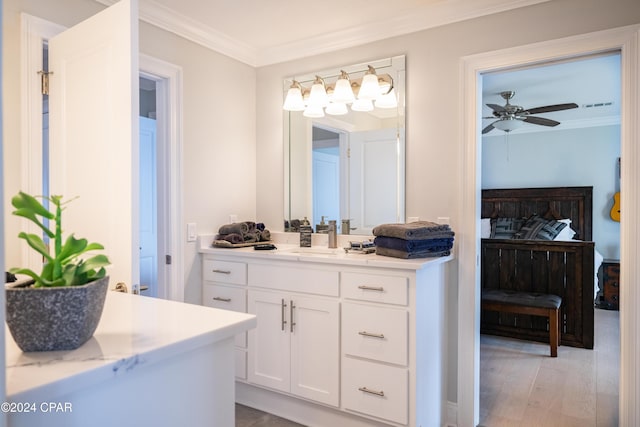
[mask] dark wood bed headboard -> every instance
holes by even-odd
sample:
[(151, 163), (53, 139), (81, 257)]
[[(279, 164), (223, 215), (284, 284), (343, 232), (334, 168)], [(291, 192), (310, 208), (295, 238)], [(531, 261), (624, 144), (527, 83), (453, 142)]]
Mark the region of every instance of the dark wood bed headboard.
[(482, 190), (481, 218), (511, 217), (528, 217), (534, 214), (538, 214), (547, 218), (560, 219), (570, 218), (572, 222), (571, 226), (576, 233), (573, 239), (592, 241), (592, 187), (547, 187), (541, 188), (491, 189)]

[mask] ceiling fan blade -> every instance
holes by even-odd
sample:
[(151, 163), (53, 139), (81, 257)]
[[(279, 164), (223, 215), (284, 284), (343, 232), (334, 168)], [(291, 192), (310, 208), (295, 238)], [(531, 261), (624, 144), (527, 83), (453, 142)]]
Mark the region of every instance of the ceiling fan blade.
[(524, 112), (531, 114), (537, 114), (564, 110), (578, 108), (578, 105), (575, 103), (567, 103), (563, 104), (558, 104), (539, 107), (529, 109)]
[(545, 118), (532, 116), (527, 116), (527, 117), (523, 119), (523, 121), (528, 123), (552, 127), (556, 126), (560, 124), (560, 122), (553, 120)]
[(506, 112), (506, 110), (503, 106), (495, 104), (485, 104), (488, 106), (496, 112), (500, 113), (505, 112)]
[(496, 123), (494, 122), (487, 126), (482, 130), (482, 134), (485, 134), (489, 132), (494, 129), (493, 123)]

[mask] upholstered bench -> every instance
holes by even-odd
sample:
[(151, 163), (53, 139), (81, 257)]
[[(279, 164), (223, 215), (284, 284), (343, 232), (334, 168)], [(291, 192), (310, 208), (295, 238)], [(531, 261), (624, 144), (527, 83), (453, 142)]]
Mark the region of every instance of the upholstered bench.
[(557, 350), (559, 343), (560, 333), (559, 310), (562, 302), (562, 298), (556, 295), (516, 291), (493, 289), (483, 289), (481, 293), (481, 307), (483, 310), (532, 315), (548, 317), (549, 321), (549, 336), (551, 357), (557, 357)]

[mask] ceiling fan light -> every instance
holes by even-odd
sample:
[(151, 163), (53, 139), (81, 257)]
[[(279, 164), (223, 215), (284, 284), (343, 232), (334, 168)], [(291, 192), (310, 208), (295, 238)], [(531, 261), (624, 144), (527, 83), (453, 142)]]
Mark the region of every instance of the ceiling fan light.
[(302, 94), (301, 87), (298, 82), (294, 81), (288, 91), (283, 105), (283, 109), (287, 111), (303, 111), (305, 108), (305, 106)]
[(331, 102), (326, 108), (325, 110), (326, 114), (333, 115), (344, 115), (348, 114), (348, 110), (346, 104), (338, 102)]
[(506, 132), (510, 132), (518, 128), (522, 125), (522, 121), (515, 118), (504, 118), (498, 121), (493, 124), (494, 127), (498, 129)]
[(396, 94), (394, 89), (392, 88), (388, 93), (381, 95), (376, 99), (375, 103), (375, 107), (380, 108), (396, 108), (398, 104)]
[(371, 111), (374, 109), (373, 103), (371, 100), (365, 99), (358, 99), (352, 103), (351, 109), (354, 111), (366, 112)]

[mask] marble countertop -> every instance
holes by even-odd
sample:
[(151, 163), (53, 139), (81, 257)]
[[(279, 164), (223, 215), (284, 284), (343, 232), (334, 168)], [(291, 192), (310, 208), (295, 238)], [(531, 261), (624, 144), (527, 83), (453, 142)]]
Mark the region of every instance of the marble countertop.
[(323, 235), (313, 236), (319, 240), (312, 242), (312, 247), (301, 247), (286, 240), (288, 236), (297, 237), (298, 233), (272, 233), (272, 243), (278, 248), (274, 250), (256, 250), (252, 247), (238, 248), (212, 247), (214, 235), (201, 235), (198, 239), (198, 252), (205, 254), (225, 255), (255, 259), (275, 259), (318, 263), (376, 267), (398, 269), (420, 270), (425, 266), (448, 262), (453, 259), (453, 255), (442, 257), (410, 259), (402, 259), (378, 255), (374, 253), (366, 254), (353, 251), (346, 252), (343, 247), (349, 245), (346, 239), (355, 240), (364, 240), (366, 236), (343, 235), (339, 237), (338, 247), (331, 249), (327, 247), (326, 240), (322, 242)]
[(256, 319), (254, 315), (129, 294), (108, 291), (102, 317), (94, 336), (80, 348), (70, 351), (42, 352), (23, 353), (14, 342), (8, 329), (6, 329), (6, 398), (11, 401), (36, 401), (44, 396), (49, 400), (120, 375), (125, 375), (141, 365), (156, 363), (166, 359), (230, 337), (256, 326)]

